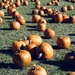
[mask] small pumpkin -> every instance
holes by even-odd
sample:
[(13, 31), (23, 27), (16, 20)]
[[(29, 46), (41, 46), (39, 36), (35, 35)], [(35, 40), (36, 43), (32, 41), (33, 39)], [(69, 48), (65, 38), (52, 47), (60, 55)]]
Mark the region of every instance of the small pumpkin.
[(44, 36), (49, 39), (50, 37), (50, 39), (54, 38), (55, 34), (55, 31), (49, 28), (47, 28), (44, 32)]
[(36, 54), (38, 59), (43, 59), (47, 60), (51, 59), (54, 53), (54, 51), (51, 45), (46, 42), (44, 42), (40, 44), (36, 49)]
[(13, 13), (12, 11), (12, 18), (16, 19), (16, 16), (20, 14), (19, 13), (18, 11), (14, 11)]
[(37, 23), (36, 30), (44, 32), (46, 30), (46, 26), (45, 23), (44, 23), (40, 22), (42, 23)]
[(62, 12), (67, 12), (68, 11), (66, 6), (63, 6), (61, 9)]
[(71, 15), (73, 16), (69, 16), (69, 23), (75, 23), (75, 15)]
[(20, 4), (20, 0), (16, 0), (15, 4), (17, 6), (15, 7), (20, 7), (21, 3)]
[(52, 6), (52, 2), (47, 2), (47, 6), (48, 5)]
[(64, 60), (64, 61), (67, 65), (74, 66), (75, 66), (74, 62), (75, 64), (75, 51), (71, 51), (72, 52), (69, 52), (65, 55)]
[(19, 50), (19, 52), (14, 53), (12, 59), (14, 64), (19, 67), (21, 68), (24, 67), (28, 67), (31, 63), (31, 59), (32, 61), (31, 55), (28, 51), (24, 50)]
[(16, 17), (16, 21), (18, 21), (21, 25), (25, 25), (26, 21), (24, 17), (21, 15), (17, 15)]
[(57, 22), (61, 23), (63, 21), (63, 17), (61, 13), (57, 13), (55, 17), (56, 17), (56, 22), (59, 23)]
[(28, 2), (29, 1), (25, 0), (23, 1), (23, 5), (24, 5), (28, 6)]
[(70, 5), (66, 8), (69, 10), (74, 10), (74, 9), (73, 5)]
[(37, 14), (33, 14), (32, 17), (32, 22), (37, 23), (41, 17), (41, 16)]
[(46, 25), (47, 25), (47, 20), (46, 22), (45, 18), (41, 18), (38, 22), (38, 24), (43, 23)]
[(39, 14), (40, 16), (44, 16), (44, 11), (43, 10), (39, 10)]
[(3, 10), (0, 10), (0, 17), (2, 17), (2, 19), (5, 15)]
[(66, 36), (60, 36), (58, 37), (56, 42), (58, 47), (61, 48), (67, 48), (65, 49), (69, 48), (69, 47), (71, 43), (70, 37)]
[(27, 37), (28, 40), (32, 40), (32, 44), (33, 43), (37, 46), (38, 46), (42, 43), (42, 39), (39, 35), (35, 34), (32, 34)]
[(39, 65), (35, 65), (31, 67), (28, 72), (28, 75), (47, 75), (47, 74), (46, 70), (41, 66)]
[(35, 9), (32, 10), (32, 14), (38, 14), (39, 10), (35, 8)]
[(67, 14), (62, 14), (63, 18), (63, 22), (68, 23), (69, 20), (69, 16), (65, 15)]
[(16, 21), (12, 22), (11, 21), (10, 28), (13, 30), (19, 30), (20, 28), (20, 23)]

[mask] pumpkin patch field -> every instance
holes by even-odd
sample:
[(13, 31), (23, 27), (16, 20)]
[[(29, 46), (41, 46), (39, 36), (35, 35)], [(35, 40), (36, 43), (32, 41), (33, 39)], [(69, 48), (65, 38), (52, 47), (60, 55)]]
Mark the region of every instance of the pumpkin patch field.
[(0, 0), (0, 75), (75, 75), (75, 0)]

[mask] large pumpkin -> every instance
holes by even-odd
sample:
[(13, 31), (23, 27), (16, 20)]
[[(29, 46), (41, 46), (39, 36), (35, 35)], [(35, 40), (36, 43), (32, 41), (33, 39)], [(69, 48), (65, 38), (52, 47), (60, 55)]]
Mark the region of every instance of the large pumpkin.
[(36, 52), (37, 58), (42, 59), (48, 60), (51, 59), (54, 53), (54, 51), (51, 45), (46, 42), (43, 42), (43, 43), (39, 45), (36, 49)]
[(66, 36), (62, 36), (64, 37), (61, 36), (59, 37), (58, 37), (56, 42), (58, 47), (61, 48), (69, 48), (69, 47), (71, 43), (70, 37)]
[(39, 35), (33, 34), (27, 37), (29, 38), (26, 39), (31, 40), (32, 40), (32, 44), (33, 43), (37, 46), (38, 46), (42, 43), (42, 39)]
[(24, 67), (28, 67), (31, 63), (31, 58), (32, 60), (31, 55), (28, 51), (24, 50), (20, 50), (19, 52), (14, 53), (12, 59), (15, 65), (21, 68)]
[(47, 74), (46, 70), (41, 66), (39, 65), (35, 65), (31, 67), (28, 72), (28, 75), (47, 75)]

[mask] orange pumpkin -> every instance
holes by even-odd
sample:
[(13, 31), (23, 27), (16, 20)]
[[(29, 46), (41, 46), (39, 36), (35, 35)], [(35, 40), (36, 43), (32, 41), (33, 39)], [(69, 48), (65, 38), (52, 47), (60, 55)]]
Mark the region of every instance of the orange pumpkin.
[(2, 19), (5, 15), (3, 10), (0, 10), (0, 17), (2, 17)]
[(35, 65), (31, 67), (28, 72), (28, 75), (47, 75), (47, 74), (46, 70), (41, 66), (39, 65)]
[(67, 7), (65, 6), (61, 8), (62, 13), (63, 12), (67, 12)]
[(28, 2), (29, 1), (25, 0), (23, 1), (23, 5), (24, 5), (28, 6)]
[(51, 45), (46, 42), (43, 42), (43, 43), (39, 45), (36, 49), (36, 52), (37, 58), (42, 59), (48, 60), (51, 59), (54, 53), (54, 51)]
[(74, 16), (69, 16), (69, 23), (75, 23), (75, 16), (73, 15)]
[(50, 37), (51, 39), (54, 38), (55, 34), (54, 30), (53, 30), (49, 28), (47, 28), (44, 32), (44, 36), (49, 39)]
[(19, 52), (14, 53), (12, 59), (15, 65), (21, 68), (24, 67), (28, 67), (31, 63), (31, 58), (32, 60), (30, 53), (28, 51), (24, 50), (20, 50)]
[(57, 13), (56, 16), (56, 22), (60, 22), (60, 24), (63, 20), (63, 17), (61, 13)]
[(74, 9), (73, 5), (70, 5), (66, 8), (69, 10), (74, 10)]
[(45, 18), (40, 18), (38, 22), (38, 24), (44, 23), (43, 24), (47, 25), (47, 20), (46, 22)]
[(37, 46), (38, 46), (42, 43), (42, 39), (39, 35), (35, 34), (30, 34), (32, 35), (29, 35), (27, 39), (30, 40), (32, 40), (32, 44), (33, 43)]
[(59, 37), (58, 37), (56, 42), (58, 47), (61, 48), (69, 48), (69, 47), (71, 43), (70, 37), (66, 36), (62, 36), (64, 37), (61, 36)]
[(12, 18), (16, 19), (16, 16), (20, 14), (19, 13), (18, 11), (14, 11), (13, 13), (12, 11)]
[(19, 30), (20, 28), (20, 23), (16, 21), (12, 22), (11, 21), (10, 28), (13, 30)]
[(26, 21), (24, 17), (21, 15), (17, 15), (16, 17), (16, 21), (18, 21), (21, 25), (25, 25)]
[(36, 30), (44, 32), (46, 30), (46, 26), (45, 23), (41, 23), (43, 22), (39, 23), (38, 23), (36, 27)]
[(37, 23), (41, 17), (39, 16), (41, 15), (33, 14), (32, 17), (32, 22)]
[(16, 51), (20, 51), (19, 50), (22, 46), (26, 46), (26, 43), (22, 42), (24, 41), (17, 40), (13, 42), (11, 46), (11, 49), (13, 53), (18, 52)]

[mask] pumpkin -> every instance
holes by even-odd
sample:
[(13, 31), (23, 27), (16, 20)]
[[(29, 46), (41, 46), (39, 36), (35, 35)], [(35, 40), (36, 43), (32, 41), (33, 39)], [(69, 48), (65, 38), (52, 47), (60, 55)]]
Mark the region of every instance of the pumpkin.
[(12, 22), (11, 21), (10, 28), (13, 30), (19, 30), (20, 28), (20, 23), (16, 21)]
[(42, 39), (39, 35), (35, 34), (32, 34), (27, 37), (28, 40), (32, 40), (32, 44), (33, 43), (37, 46), (38, 46), (42, 43)]
[(36, 10), (37, 9), (40, 9), (41, 6), (39, 5), (35, 5)]
[(66, 36), (60, 36), (58, 37), (56, 42), (58, 47), (61, 48), (69, 48), (69, 47), (71, 43), (70, 37)]
[(45, 23), (44, 23), (40, 22), (42, 23), (37, 23), (36, 30), (44, 32), (46, 30), (46, 26)]
[(17, 15), (16, 17), (16, 21), (18, 21), (21, 25), (25, 25), (26, 21), (24, 17), (21, 15)]
[(0, 10), (0, 17), (2, 17), (2, 19), (5, 15), (3, 10)]
[(18, 11), (14, 11), (13, 13), (12, 11), (12, 18), (16, 19), (16, 16), (20, 14), (19, 13)]
[(54, 53), (54, 51), (51, 45), (46, 42), (44, 42), (40, 44), (36, 49), (36, 54), (38, 59), (43, 59), (47, 60), (51, 59)]
[(74, 16), (69, 16), (69, 23), (75, 23), (75, 16), (73, 15)]
[(75, 51), (71, 51), (73, 52), (69, 52), (65, 55), (64, 60), (64, 61), (67, 65), (74, 66), (75, 66), (74, 62), (75, 64)]
[(35, 0), (35, 5), (40, 5), (40, 0), (36, 1)]
[(40, 9), (41, 10), (45, 11), (43, 12), (46, 13), (46, 6), (41, 6)]
[(28, 2), (29, 1), (25, 0), (23, 1), (23, 5), (24, 5), (28, 6)]
[(3, 22), (3, 20), (0, 16), (0, 24), (4, 23)]
[(38, 14), (39, 10), (35, 8), (35, 9), (32, 10), (32, 14)]
[(67, 14), (62, 14), (63, 18), (63, 22), (68, 23), (69, 20), (69, 16), (65, 15)]
[(61, 9), (62, 12), (67, 12), (68, 11), (66, 6), (63, 6)]
[(68, 75), (75, 75), (75, 72), (70, 72), (68, 73), (66, 74)]
[(69, 10), (74, 10), (74, 9), (73, 5), (70, 5), (66, 8)]
[(15, 7), (20, 7), (21, 3), (20, 4), (20, 0), (16, 0), (15, 4), (17, 6)]
[(47, 75), (47, 74), (46, 70), (41, 66), (39, 65), (35, 65), (31, 67), (28, 72), (28, 75)]
[(36, 45), (31, 42), (33, 41), (29, 40), (29, 44), (24, 47), (24, 49), (28, 51), (28, 53), (29, 51), (32, 57), (33, 60), (36, 56)]
[(8, 7), (7, 11), (9, 15), (12, 15), (13, 12), (17, 10), (16, 9), (12, 7)]
[(55, 6), (59, 6), (60, 5), (58, 1), (55, 1)]
[(33, 14), (32, 17), (32, 22), (37, 23), (41, 17), (41, 16), (37, 14)]
[(44, 11), (43, 10), (39, 10), (39, 14), (40, 16), (44, 16)]
[(19, 51), (19, 50), (23, 45), (25, 48), (26, 45), (27, 44), (20, 40), (16, 40), (12, 43), (11, 47), (11, 51), (14, 53), (18, 51)]
[(12, 59), (14, 64), (19, 67), (22, 68), (23, 67), (27, 67), (31, 64), (31, 60), (32, 60), (31, 56), (29, 52), (25, 50), (19, 50), (19, 52), (14, 53)]
[(49, 28), (47, 28), (44, 32), (44, 36), (49, 39), (50, 37), (50, 39), (54, 38), (55, 34), (54, 30), (53, 30)]
[(46, 25), (47, 25), (47, 20), (46, 22), (45, 18), (41, 18), (38, 22), (38, 24), (43, 23)]
[(46, 4), (51, 6), (52, 4), (52, 2), (46, 2), (48, 3)]

